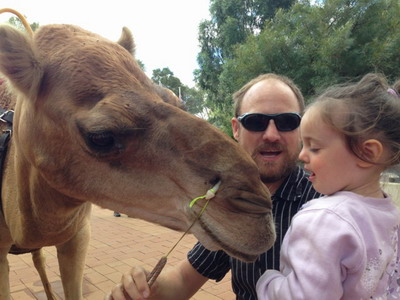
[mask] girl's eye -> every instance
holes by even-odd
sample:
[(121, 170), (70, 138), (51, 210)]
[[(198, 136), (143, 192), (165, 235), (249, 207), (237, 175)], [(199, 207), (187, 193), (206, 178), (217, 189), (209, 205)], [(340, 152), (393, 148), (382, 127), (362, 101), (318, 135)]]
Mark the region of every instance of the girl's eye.
[(316, 153), (321, 149), (318, 148), (310, 148), (310, 152)]

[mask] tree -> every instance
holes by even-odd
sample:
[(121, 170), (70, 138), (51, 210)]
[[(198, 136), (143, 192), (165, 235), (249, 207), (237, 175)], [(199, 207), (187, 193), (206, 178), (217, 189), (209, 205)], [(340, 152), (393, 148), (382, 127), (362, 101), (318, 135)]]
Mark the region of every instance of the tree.
[(177, 95), (179, 95), (179, 90), (182, 85), (181, 80), (180, 82), (179, 78), (175, 77), (173, 72), (168, 68), (164, 68), (162, 69), (157, 69), (153, 70), (152, 75), (152, 79), (154, 82), (171, 90)]
[(191, 88), (181, 83), (180, 79), (174, 76), (174, 73), (168, 68), (164, 68), (162, 69), (157, 69), (153, 70), (152, 79), (155, 83), (160, 85), (173, 91), (176, 95), (180, 96), (185, 105), (186, 110), (191, 113), (198, 115), (201, 117), (206, 118), (206, 110), (204, 110), (204, 92), (195, 88)]
[(318, 92), (323, 87), (337, 83), (341, 83), (361, 76), (368, 72), (382, 72), (391, 80), (399, 76), (400, 64), (400, 58), (398, 51), (400, 44), (400, 2), (396, 0), (326, 0), (312, 4), (308, 1), (299, 1), (289, 10), (278, 10), (274, 18), (267, 21), (260, 33), (249, 36), (245, 43), (235, 46), (234, 55), (226, 60), (221, 67), (222, 71), (218, 77), (218, 102), (212, 103), (213, 111), (211, 120), (224, 124), (221, 128), (228, 127), (229, 121), (226, 116), (232, 114), (231, 95), (247, 81), (262, 73), (271, 72), (285, 75), (294, 80), (300, 87), (307, 100)]
[(143, 72), (147, 71), (146, 70), (144, 63), (140, 60), (135, 58), (136, 60), (136, 61)]
[(205, 104), (205, 100), (204, 91), (201, 90), (196, 88), (191, 88), (187, 86), (184, 85), (182, 88), (181, 95), (182, 100), (184, 101), (186, 110), (192, 114), (196, 115), (204, 119), (208, 119), (209, 117), (209, 113), (207, 109), (204, 104)]
[[(262, 29), (266, 20), (270, 19), (274, 16), (277, 9), (288, 9), (296, 1), (292, 0), (211, 0), (210, 10), (211, 20), (207, 20), (202, 22), (199, 27), (199, 40), (201, 49), (197, 59), (200, 67), (195, 73), (195, 79), (200, 88), (206, 92), (206, 106), (210, 108), (212, 112), (209, 120), (218, 124), (218, 117), (214, 119), (214, 115), (219, 115), (218, 111), (223, 112), (226, 110), (225, 103), (226, 99), (225, 94), (221, 95), (220, 84), (220, 76), (224, 69), (226, 62), (235, 57), (235, 50), (237, 46), (244, 43), (248, 37), (259, 33)], [(219, 125), (223, 126), (224, 122)]]
[(198, 56), (198, 60), (200, 68), (197, 74), (197, 80), (201, 87), (214, 92), (218, 82), (218, 77), (222, 70), (221, 66), (225, 63), (226, 59), (232, 58), (234, 54), (234, 49), (236, 45), (244, 42), (248, 36), (258, 33), (263, 28), (265, 21), (270, 19), (275, 15), (275, 11), (280, 8), (287, 9), (294, 3), (294, 0), (211, 0), (210, 10), (211, 20), (207, 20), (202, 22), (199, 27), (199, 39), (201, 50)]
[[(20, 30), (24, 31), (26, 30), (21, 20), (17, 17), (11, 17), (8, 21), (9, 24), (19, 29)], [(39, 23), (33, 22), (35, 23), (30, 24), (32, 31), (36, 31), (38, 29), (39, 25)]]

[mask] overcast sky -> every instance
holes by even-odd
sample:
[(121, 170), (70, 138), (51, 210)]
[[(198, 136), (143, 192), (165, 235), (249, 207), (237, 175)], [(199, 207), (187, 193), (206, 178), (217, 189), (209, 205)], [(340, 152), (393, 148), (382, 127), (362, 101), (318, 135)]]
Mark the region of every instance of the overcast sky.
[[(53, 0), (1, 0), (1, 8), (7, 7), (15, 9), (25, 16), (30, 24), (36, 21), (39, 25), (52, 24), (74, 24), (101, 35), (114, 41), (118, 40), (123, 26), (127, 27), (132, 31), (136, 45), (136, 57), (144, 63), (149, 77), (153, 69), (167, 67), (185, 84), (193, 87), (193, 71), (198, 67), (196, 58), (199, 51), (198, 34), (198, 27), (201, 21), (209, 18), (209, 0), (114, 0), (110, 1), (92, 0), (67, 0), (63, 1)], [(8, 13), (0, 15), (0, 22), (4, 23), (14, 15)]]

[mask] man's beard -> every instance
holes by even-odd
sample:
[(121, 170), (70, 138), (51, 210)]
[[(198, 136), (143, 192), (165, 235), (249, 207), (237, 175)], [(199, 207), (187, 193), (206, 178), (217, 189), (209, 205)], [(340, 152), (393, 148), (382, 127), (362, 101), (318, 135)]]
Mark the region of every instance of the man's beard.
[(260, 177), (263, 183), (267, 184), (269, 183), (273, 183), (285, 178), (296, 168), (296, 161), (290, 160), (292, 161), (287, 161), (281, 165), (283, 166), (277, 170), (273, 170), (277, 168), (276, 167), (274, 163), (270, 164), (271, 163), (264, 163), (264, 165), (260, 171)]
[[(286, 148), (282, 147), (282, 145), (275, 143), (266, 144), (256, 149), (253, 154), (253, 158), (256, 162), (258, 166), (262, 182), (266, 184), (276, 182), (281, 180), (285, 178), (295, 169), (297, 165), (298, 155), (300, 150), (293, 153), (289, 153)], [(280, 151), (282, 156), (278, 162), (273, 161), (273, 162), (258, 161), (259, 153), (262, 149), (264, 151), (269, 150)]]

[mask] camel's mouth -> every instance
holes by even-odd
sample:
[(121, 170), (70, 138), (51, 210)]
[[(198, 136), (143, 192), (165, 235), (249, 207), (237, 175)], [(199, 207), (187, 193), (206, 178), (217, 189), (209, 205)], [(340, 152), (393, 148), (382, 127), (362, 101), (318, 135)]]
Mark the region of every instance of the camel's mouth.
[(276, 237), (271, 209), (263, 197), (248, 191), (244, 188), (238, 190), (238, 188), (225, 187), (225, 189), (221, 190), (217, 194), (213, 193), (211, 198), (215, 196), (219, 199), (212, 199), (208, 204), (209, 197), (202, 196), (197, 198), (202, 199), (202, 206), (200, 213), (196, 213), (192, 210), (193, 215), (197, 224), (190, 232), (194, 234), (205, 247), (211, 251), (218, 250), (222, 250), (231, 256), (246, 262), (250, 262), (255, 261), (260, 254), (272, 247)]
[[(227, 244), (215, 235), (214, 232), (202, 221), (200, 220), (198, 221), (202, 228), (207, 234), (208, 236), (212, 241), (215, 246), (216, 244), (218, 248), (221, 249), (231, 256), (239, 259), (246, 262), (251, 262), (255, 261), (258, 256), (259, 255), (246, 253), (244, 252), (239, 250), (241, 247), (234, 248), (230, 245)], [(237, 245), (239, 246), (240, 245), (240, 241), (238, 241)], [(203, 245), (207, 248), (207, 244)]]
[(214, 230), (201, 217), (197, 222), (201, 227), (204, 231), (207, 237), (207, 241), (201, 241), (204, 246), (210, 250), (221, 250), (221, 249), (231, 256), (237, 258), (242, 261), (247, 262), (251, 262), (255, 261), (260, 254), (270, 248), (275, 240), (275, 236), (273, 232), (271, 232), (271, 239), (269, 239), (267, 235), (262, 238), (254, 238), (254, 243), (250, 247), (247, 240), (247, 242), (238, 239), (234, 244), (230, 243), (229, 244), (228, 240), (221, 239), (225, 236), (217, 233), (222, 233), (221, 230)]

